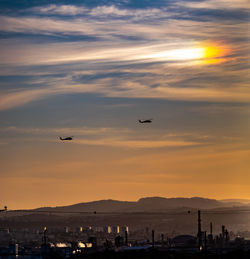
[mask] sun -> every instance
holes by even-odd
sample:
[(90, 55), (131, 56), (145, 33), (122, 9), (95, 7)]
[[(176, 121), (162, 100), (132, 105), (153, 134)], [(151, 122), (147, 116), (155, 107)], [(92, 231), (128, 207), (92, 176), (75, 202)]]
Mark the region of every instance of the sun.
[(216, 44), (212, 44), (210, 45), (206, 45), (202, 47), (202, 56), (201, 54), (202, 63), (207, 64), (216, 63), (220, 63), (224, 62), (229, 59), (225, 57), (229, 54), (229, 48), (223, 45)]
[(224, 51), (221, 47), (215, 46), (207, 46), (209, 47), (205, 47), (204, 50), (204, 58), (214, 58), (222, 56)]

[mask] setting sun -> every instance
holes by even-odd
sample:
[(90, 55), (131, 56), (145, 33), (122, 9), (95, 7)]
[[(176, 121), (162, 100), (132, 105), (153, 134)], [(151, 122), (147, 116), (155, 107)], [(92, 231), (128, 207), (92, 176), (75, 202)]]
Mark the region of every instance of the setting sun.
[(210, 46), (205, 48), (204, 49), (204, 57), (207, 58), (213, 58), (222, 56), (225, 51), (221, 48), (217, 46)]
[(225, 58), (229, 51), (227, 47), (218, 45), (212, 45), (210, 46), (206, 46), (202, 48), (202, 55), (203, 63), (207, 64), (212, 63), (220, 63), (224, 62), (229, 59)]

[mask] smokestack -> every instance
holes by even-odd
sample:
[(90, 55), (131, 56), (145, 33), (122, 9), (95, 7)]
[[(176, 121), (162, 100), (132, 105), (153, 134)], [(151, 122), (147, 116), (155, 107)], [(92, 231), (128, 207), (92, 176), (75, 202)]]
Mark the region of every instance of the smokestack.
[(198, 240), (199, 250), (202, 246), (202, 239), (201, 224), (201, 213), (199, 209), (198, 212), (198, 232), (197, 237), (198, 235)]
[(128, 231), (126, 229), (125, 234), (125, 245), (128, 246)]
[(47, 235), (46, 237), (47, 231), (47, 227), (44, 227), (44, 231), (43, 232), (44, 236), (43, 237), (45, 246), (47, 243)]
[(161, 234), (161, 238), (162, 246), (164, 246), (164, 234)]
[(226, 238), (226, 242), (230, 241), (229, 240), (229, 234), (227, 229), (226, 228), (225, 234)]
[(155, 232), (156, 231), (152, 230), (152, 246), (154, 249), (155, 242), (154, 238)]
[(206, 253), (207, 249), (207, 231), (204, 232), (205, 237), (204, 248)]
[(226, 226), (222, 225), (222, 235), (223, 241), (225, 238), (225, 227)]
[(213, 229), (212, 222), (210, 222), (210, 233), (211, 237), (213, 233)]
[(211, 245), (213, 242), (213, 226), (211, 221), (210, 224), (210, 234), (208, 236), (208, 240)]

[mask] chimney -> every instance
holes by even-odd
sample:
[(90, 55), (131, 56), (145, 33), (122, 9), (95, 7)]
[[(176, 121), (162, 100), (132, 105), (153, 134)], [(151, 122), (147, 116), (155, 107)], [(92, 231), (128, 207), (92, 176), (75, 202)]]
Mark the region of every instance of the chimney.
[(225, 237), (225, 227), (226, 226), (222, 225), (222, 238), (224, 241)]
[(156, 231), (152, 230), (152, 246), (154, 249), (155, 242), (154, 238), (155, 232)]
[(198, 240), (198, 242), (199, 250), (202, 246), (202, 239), (201, 224), (201, 213), (199, 209), (198, 212), (198, 235), (197, 233)]
[(162, 246), (164, 246), (164, 234), (162, 232), (161, 237)]
[(47, 227), (44, 227), (43, 235), (43, 239), (45, 246), (47, 243), (47, 234), (46, 236), (47, 232)]
[(204, 242), (204, 247), (206, 253), (207, 250), (207, 231), (205, 231), (204, 234), (205, 241)]
[(213, 242), (213, 226), (211, 221), (210, 224), (210, 234), (208, 236), (208, 240), (211, 245)]
[(225, 232), (226, 242), (230, 241), (229, 240), (229, 234), (227, 228)]
[(210, 234), (212, 237), (213, 233), (213, 226), (211, 221), (210, 223)]
[(128, 231), (126, 229), (125, 234), (125, 245), (128, 246)]

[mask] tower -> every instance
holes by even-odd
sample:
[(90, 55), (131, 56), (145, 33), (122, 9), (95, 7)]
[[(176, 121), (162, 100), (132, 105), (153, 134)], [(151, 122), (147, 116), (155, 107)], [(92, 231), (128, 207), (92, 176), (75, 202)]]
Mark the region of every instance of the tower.
[(198, 235), (197, 233), (198, 240), (198, 244), (200, 250), (202, 246), (202, 239), (201, 224), (201, 213), (199, 209), (198, 211)]
[(155, 236), (155, 231), (153, 229), (152, 231), (152, 247), (154, 248), (155, 243), (154, 234)]
[(128, 246), (128, 231), (126, 229), (125, 234), (125, 245)]

